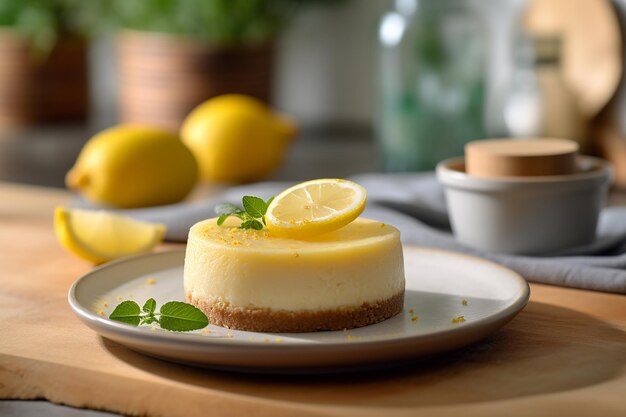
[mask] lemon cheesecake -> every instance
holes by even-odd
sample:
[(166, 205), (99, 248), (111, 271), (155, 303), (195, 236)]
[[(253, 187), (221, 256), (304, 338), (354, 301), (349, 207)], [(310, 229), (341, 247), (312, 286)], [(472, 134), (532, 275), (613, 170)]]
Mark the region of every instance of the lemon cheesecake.
[(373, 324), (391, 317), (402, 311), (405, 285), (402, 250), (399, 231), (390, 225), (367, 219), (359, 218), (336, 230), (304, 238), (293, 238), (276, 235), (267, 230), (244, 230), (238, 227), (242, 222), (230, 217), (220, 226), (216, 219), (203, 220), (190, 228), (184, 268), (184, 290), (187, 301), (204, 311), (212, 324), (240, 330), (276, 332), (303, 332), (347, 329)]

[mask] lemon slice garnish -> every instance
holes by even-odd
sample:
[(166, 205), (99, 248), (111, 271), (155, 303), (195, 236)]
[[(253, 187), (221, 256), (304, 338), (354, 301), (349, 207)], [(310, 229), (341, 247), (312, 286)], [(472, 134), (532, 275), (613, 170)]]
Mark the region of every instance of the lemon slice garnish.
[(166, 229), (165, 225), (161, 224), (139, 221), (123, 216), (104, 211), (95, 211), (57, 207), (55, 213), (54, 223), (56, 236), (61, 244), (70, 252), (84, 259), (98, 264), (121, 257), (150, 251), (163, 240)]
[(301, 238), (306, 238), (338, 229), (348, 224), (357, 218), (364, 211), (366, 200), (366, 190), (354, 182), (338, 179), (319, 179), (298, 184), (284, 191), (274, 198), (267, 210), (265, 217), (267, 227), (272, 234), (286, 237)]

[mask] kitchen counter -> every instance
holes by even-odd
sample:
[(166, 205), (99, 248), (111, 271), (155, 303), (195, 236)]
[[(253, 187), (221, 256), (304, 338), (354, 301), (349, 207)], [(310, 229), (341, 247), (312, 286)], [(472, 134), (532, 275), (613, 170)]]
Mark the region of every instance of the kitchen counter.
[[(52, 208), (67, 201), (70, 195), (59, 189), (0, 183), (0, 286), (0, 399), (43, 399), (76, 407), (104, 410), (118, 413), (192, 417), (213, 414), (223, 416), (251, 415), (262, 416), (460, 416), (619, 416), (626, 414), (626, 297), (619, 295), (531, 284), (531, 301), (516, 319), (485, 340), (457, 351), (383, 371), (321, 376), (251, 376), (191, 368), (146, 357), (100, 337), (74, 317), (66, 301), (67, 289), (76, 278), (90, 270), (91, 266), (65, 252), (57, 243), (52, 228)], [(12, 401), (0, 404), (0, 415), (39, 414), (40, 402), (28, 409)], [(165, 250), (178, 245), (166, 244), (158, 249)], [(49, 411), (55, 415), (58, 410), (50, 405)], [(67, 409), (70, 416), (80, 411)]]
[[(515, 320), (484, 341), (452, 353), (385, 371), (335, 376), (270, 377), (237, 375), (184, 367), (141, 356), (96, 335), (73, 316), (65, 297), (70, 284), (92, 266), (67, 254), (56, 242), (52, 228), (53, 207), (68, 200), (69, 194), (62, 190), (63, 178), (89, 134), (88, 129), (70, 126), (29, 131), (0, 140), (0, 180), (48, 186), (44, 187), (0, 182), (0, 325), (0, 398), (41, 399), (81, 408), (69, 408), (42, 401), (0, 401), (0, 416), (46, 415), (64, 417), (105, 417), (113, 414), (86, 410), (90, 408), (128, 414), (141, 413), (172, 416), (219, 415), (258, 415), (415, 416), (588, 415), (626, 416), (626, 300), (624, 296), (531, 284), (531, 302)], [(283, 168), (271, 179), (297, 181), (324, 175), (340, 177), (377, 170), (374, 145), (367, 132), (346, 131), (332, 134), (314, 131), (297, 139)], [(626, 194), (613, 192), (612, 204), (626, 204)], [(158, 249), (163, 251), (177, 245), (165, 244)]]
[[(61, 125), (45, 127), (33, 128), (0, 137), (0, 181), (4, 181), (63, 188), (65, 174), (72, 166), (84, 144), (98, 129), (87, 126), (77, 125)], [(321, 176), (341, 178), (358, 173), (378, 171), (378, 163), (371, 132), (368, 128), (353, 127), (331, 129), (309, 129), (299, 134), (289, 149), (283, 165), (269, 180), (282, 180), (301, 181)]]

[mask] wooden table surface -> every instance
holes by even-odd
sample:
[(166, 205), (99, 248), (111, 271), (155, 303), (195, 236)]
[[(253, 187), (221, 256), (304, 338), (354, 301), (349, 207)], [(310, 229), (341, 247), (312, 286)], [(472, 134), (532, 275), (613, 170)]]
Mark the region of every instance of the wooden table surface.
[(169, 363), (137, 354), (113, 342), (101, 338), (74, 317), (66, 301), (67, 289), (76, 278), (91, 269), (89, 265), (65, 252), (56, 242), (52, 228), (52, 208), (68, 199), (67, 193), (57, 190), (0, 183), (0, 399), (43, 399), (72, 406), (108, 410), (119, 413), (164, 416), (248, 415), (263, 416), (508, 416), (626, 416), (626, 296), (531, 284), (531, 303), (511, 323), (485, 340), (461, 350), (386, 371), (330, 376), (251, 376), (197, 369)]

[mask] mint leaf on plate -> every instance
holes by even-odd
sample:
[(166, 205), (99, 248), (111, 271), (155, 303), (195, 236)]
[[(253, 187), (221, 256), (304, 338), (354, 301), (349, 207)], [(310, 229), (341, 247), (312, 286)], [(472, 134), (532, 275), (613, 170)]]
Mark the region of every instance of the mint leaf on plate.
[(172, 301), (163, 305), (160, 309), (160, 325), (163, 329), (175, 331), (189, 331), (203, 328), (208, 325), (208, 319), (204, 313), (194, 306), (183, 302)]
[(143, 311), (144, 312), (150, 314), (148, 315), (153, 315), (153, 314), (156, 309), (156, 302), (153, 298), (149, 298), (145, 303), (142, 309)]
[(162, 306), (159, 313), (155, 313), (156, 307), (156, 302), (152, 297), (145, 302), (142, 311), (136, 302), (128, 300), (119, 304), (109, 316), (110, 319), (135, 326), (156, 323), (163, 329), (182, 332), (200, 329), (208, 325), (208, 318), (204, 313), (193, 305), (177, 301), (172, 301), (167, 303)]
[(113, 310), (109, 317), (112, 320), (128, 324), (135, 326), (139, 325), (141, 318), (140, 314), (141, 312), (139, 305), (136, 302), (128, 300), (121, 303)]
[(159, 320), (154, 316), (148, 316), (141, 319), (140, 325), (146, 325), (154, 323), (159, 323)]

